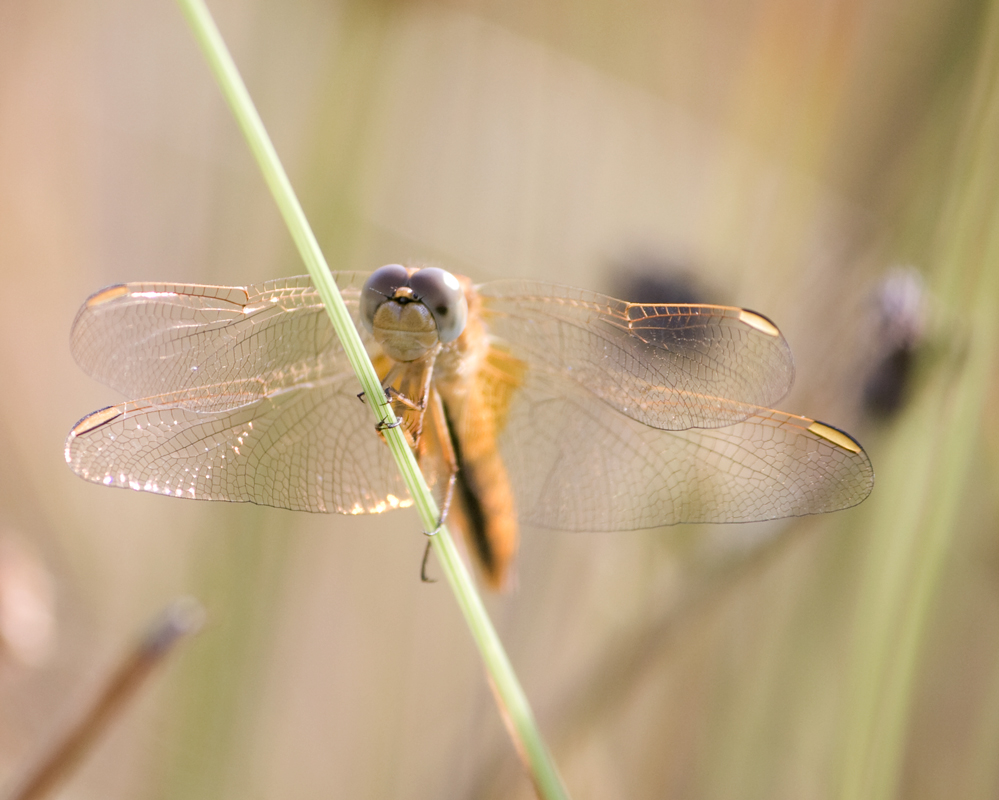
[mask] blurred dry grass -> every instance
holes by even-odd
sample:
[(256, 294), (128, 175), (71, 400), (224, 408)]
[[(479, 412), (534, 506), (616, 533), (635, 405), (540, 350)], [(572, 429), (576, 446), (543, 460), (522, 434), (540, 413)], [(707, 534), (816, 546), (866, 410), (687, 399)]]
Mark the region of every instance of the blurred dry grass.
[[(607, 266), (638, 250), (694, 266), (719, 300), (756, 308), (780, 323), (795, 352), (799, 380), (783, 406), (853, 431), (869, 448), (881, 481), (867, 504), (849, 512), (794, 523), (607, 535), (526, 534), (518, 590), (489, 604), (574, 797), (801, 798), (995, 796), (999, 789), (999, 690), (997, 516), (996, 368), (979, 338), (994, 334), (996, 251), (989, 236), (999, 185), (993, 149), (997, 10), (981, 3), (897, 2), (583, 3), (219, 2), (211, 4), (334, 268), (360, 269), (426, 257), (479, 279), (519, 274), (599, 289), (614, 285)], [(0, 536), (49, 569), (55, 586), (53, 647), (40, 662), (7, 642), (0, 652), (0, 781), (34, 755), (155, 611), (177, 593), (194, 593), (208, 606), (209, 625), (135, 706), (63, 794), (67, 797), (528, 797), (456, 607), (444, 588), (417, 581), (423, 542), (414, 516), (319, 518), (251, 507), (208, 505), (103, 489), (81, 482), (61, 463), (62, 440), (76, 418), (117, 398), (79, 372), (68, 355), (67, 329), (87, 294), (114, 281), (153, 279), (243, 284), (301, 272), (290, 242), (186, 28), (172, 3), (6, 1), (0, 9), (0, 267), (6, 301), (0, 320)], [(909, 409), (896, 424), (876, 429), (859, 415), (860, 370), (871, 344), (864, 299), (883, 271), (899, 261), (918, 265), (935, 293), (931, 338)], [(948, 481), (954, 516), (936, 514), (932, 489)], [(917, 533), (925, 518), (941, 519), (934, 536)]]

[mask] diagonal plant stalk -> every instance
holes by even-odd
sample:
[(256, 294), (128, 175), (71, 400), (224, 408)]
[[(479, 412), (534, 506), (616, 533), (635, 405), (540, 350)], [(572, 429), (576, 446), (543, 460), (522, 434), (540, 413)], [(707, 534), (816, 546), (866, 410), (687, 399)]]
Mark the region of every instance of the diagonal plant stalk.
[[(216, 25), (202, 0), (177, 0), (246, 139), (330, 317), (337, 334), (378, 420), (389, 425), (396, 421), (390, 405), (386, 402), (380, 382), (350, 317), (317, 242), (270, 139)], [(445, 526), (431, 539), (439, 561), (478, 647), (504, 721), (539, 795), (545, 799), (569, 797), (541, 735), (526, 697), (465, 566)], [(426, 530), (437, 528), (439, 512), (413, 455), (400, 430), (393, 428), (384, 431), (386, 440), (409, 489)]]
[(988, 400), (999, 349), (999, 184), (996, 180), (996, 142), (999, 135), (999, 1), (984, 4), (974, 77), (969, 92), (933, 253), (938, 301), (959, 324), (952, 324), (950, 335), (960, 342), (947, 362), (938, 365), (911, 412), (902, 420), (885, 474), (887, 483), (894, 481), (898, 502), (881, 506), (881, 518), (873, 529), (881, 533), (871, 541), (858, 607), (857, 642), (853, 658), (838, 797), (846, 800), (858, 797), (885, 800), (901, 796), (919, 673), (943, 575), (962, 528), (969, 478), (984, 429), (990, 425)]

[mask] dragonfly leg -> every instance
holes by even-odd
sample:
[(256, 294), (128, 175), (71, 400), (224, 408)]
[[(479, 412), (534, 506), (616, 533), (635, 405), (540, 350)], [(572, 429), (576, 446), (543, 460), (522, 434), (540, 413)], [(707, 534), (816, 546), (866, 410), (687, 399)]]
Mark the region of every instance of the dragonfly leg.
[(386, 399), (389, 401), (395, 401), (401, 406), (412, 411), (423, 412), (426, 407), (426, 397), (424, 396), (417, 401), (412, 400), (409, 396), (391, 386), (385, 388)]
[(429, 578), (427, 575), (426, 570), (432, 545), (432, 541), (428, 540), (426, 546), (422, 561), (420, 574), (422, 583), (435, 583), (437, 579)]
[[(424, 414), (429, 396), (433, 365), (431, 361), (426, 360), (400, 365), (398, 370), (392, 369), (383, 382), (387, 400), (391, 405), (394, 412), (402, 421), (402, 429), (411, 448), (416, 450), (419, 446), (423, 425)], [(398, 379), (398, 385), (393, 385), (388, 381)]]
[[(396, 379), (401, 370), (400, 364), (393, 364), (386, 369), (384, 366), (379, 367), (379, 371), (384, 372), (384, 377), (380, 378), (381, 385), (382, 385), (386, 402), (390, 402), (392, 397), (390, 384)], [(363, 403), (367, 403), (366, 392), (362, 391), (357, 394), (358, 399)]]
[(456, 470), (451, 472), (448, 483), (439, 513), (438, 524), (433, 530), (423, 532), (429, 537), (436, 535), (444, 525), (450, 508), (457, 476)]
[(432, 421), (440, 444), (442, 459), (448, 473), (448, 481), (441, 504), (438, 523), (433, 531), (425, 532), (429, 536), (433, 536), (442, 528), (446, 520), (452, 501), (457, 478), (458, 466), (457, 457), (442, 400), (438, 392), (434, 389), (430, 394), (429, 402)]
[[(376, 431), (380, 434), (389, 429), (403, 426), (410, 446), (414, 447), (418, 441), (419, 430), (414, 434), (412, 430), (413, 422), (407, 422), (407, 414), (411, 419), (415, 414), (417, 419), (422, 419), (423, 405), (412, 402), (405, 393), (394, 388), (391, 384), (397, 377), (402, 370), (398, 363), (389, 370), (382, 381), (385, 402), (395, 405), (393, 409), (398, 417), (394, 424), (381, 421), (375, 424)], [(358, 396), (362, 402), (366, 402), (365, 392), (361, 392)], [(429, 383), (429, 374), (427, 379)]]
[(412, 421), (404, 428), (409, 446), (415, 448), (419, 441), (420, 430), (419, 425), (425, 405), (416, 403), (400, 392), (392, 387), (386, 387), (385, 392), (386, 401), (397, 403), (401, 408), (392, 409), (397, 413), (397, 420), (393, 423), (382, 421), (377, 422), (375, 426), (376, 431), (381, 433), (386, 430), (399, 427), (406, 422), (407, 411)]

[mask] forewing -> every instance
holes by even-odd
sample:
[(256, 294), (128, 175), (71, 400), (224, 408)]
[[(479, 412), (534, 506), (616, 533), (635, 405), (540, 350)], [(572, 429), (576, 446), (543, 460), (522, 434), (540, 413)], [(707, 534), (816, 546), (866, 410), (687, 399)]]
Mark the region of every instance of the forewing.
[[(317, 512), (372, 513), (412, 503), (388, 449), (375, 432), (370, 411), (357, 398), (353, 372), (341, 376), (269, 395), (262, 391), (262, 381), (231, 382), (225, 387), (202, 387), (131, 402), (98, 411), (76, 424), (65, 445), (66, 462), (82, 477), (95, 483), (188, 498), (249, 502), (291, 509)], [(224, 399), (228, 406), (219, 411), (218, 400)]]
[(746, 522), (819, 513), (850, 507), (862, 501), (873, 488), (873, 471), (867, 455), (849, 436), (812, 420), (758, 407), (743, 407), (741, 421), (722, 428), (662, 431), (629, 419), (604, 403), (595, 403), (576, 385), (536, 373), (528, 375), (513, 399), (501, 445), (514, 488), (522, 521), (551, 529), (603, 531), (641, 529), (686, 522)]
[[(134, 283), (110, 287), (92, 296), (79, 311), (71, 331), (71, 348), (76, 360), (91, 376), (131, 397), (163, 395), (203, 386), (224, 393), (227, 386), (251, 379), (263, 381), (266, 394), (338, 373), (347, 363), (319, 297), (307, 276), (242, 287)], [(357, 325), (358, 296), (367, 274), (343, 272), (334, 275)]]
[(793, 380), (793, 364), (789, 347), (777, 328), (763, 316), (739, 308), (701, 305), (657, 305), (628, 303), (587, 291), (526, 281), (496, 281), (476, 287), (482, 297), (490, 334), (533, 371), (542, 371), (576, 384), (634, 420), (663, 430), (722, 427), (744, 418), (748, 406), (770, 406), (786, 394)]

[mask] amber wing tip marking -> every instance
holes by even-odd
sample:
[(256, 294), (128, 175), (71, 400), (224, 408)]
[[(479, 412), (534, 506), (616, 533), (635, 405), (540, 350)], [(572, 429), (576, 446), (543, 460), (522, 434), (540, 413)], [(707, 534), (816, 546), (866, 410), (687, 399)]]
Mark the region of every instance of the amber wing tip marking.
[(86, 433), (120, 416), (123, 412), (121, 408), (117, 406), (111, 406), (89, 415), (78, 422), (71, 431), (71, 436), (75, 437)]
[(767, 318), (755, 312), (743, 309), (739, 310), (739, 320), (753, 328), (765, 334), (776, 338), (781, 336), (779, 329)]
[(103, 289), (91, 296), (86, 302), (87, 308), (92, 308), (128, 295), (130, 291), (128, 286), (124, 284), (120, 284)]
[(862, 447), (851, 437), (847, 434), (837, 429), (814, 420), (808, 427), (809, 431), (837, 446), (848, 451), (859, 454), (863, 451)]

